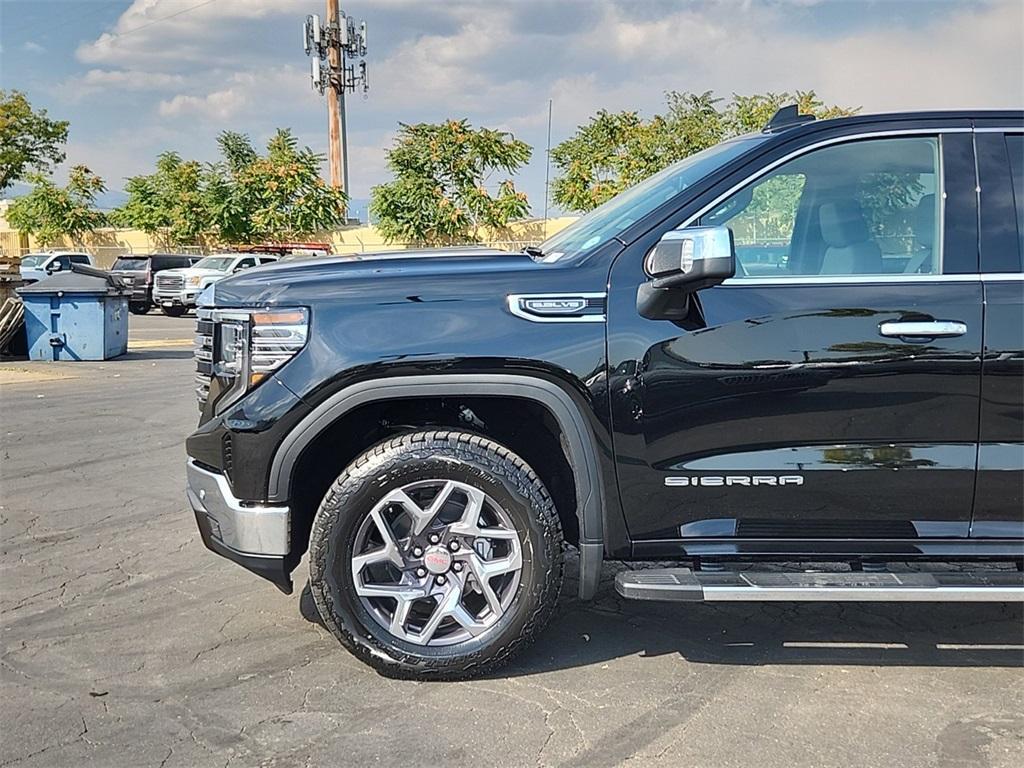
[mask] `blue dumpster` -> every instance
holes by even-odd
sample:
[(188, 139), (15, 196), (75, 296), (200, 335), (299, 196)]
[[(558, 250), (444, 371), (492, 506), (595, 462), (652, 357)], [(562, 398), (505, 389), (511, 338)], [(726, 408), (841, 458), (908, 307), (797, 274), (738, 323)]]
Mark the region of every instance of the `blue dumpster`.
[(18, 290), (25, 307), (25, 324), (30, 359), (42, 361), (74, 361), (111, 359), (126, 353), (128, 336), (128, 300), (125, 286), (103, 271), (75, 265), (74, 271), (60, 272)]

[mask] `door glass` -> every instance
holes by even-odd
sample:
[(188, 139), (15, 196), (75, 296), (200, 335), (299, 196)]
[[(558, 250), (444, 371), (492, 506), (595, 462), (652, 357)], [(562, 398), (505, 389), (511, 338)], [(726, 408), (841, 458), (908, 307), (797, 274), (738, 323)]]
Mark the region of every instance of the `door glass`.
[[(1011, 174), (1016, 213), (1016, 218), (1019, 246), (1019, 258), (1024, 260), (1024, 134), (1009, 134), (1005, 137), (1011, 168)], [(1018, 264), (1018, 272), (1021, 265)]]
[(915, 137), (856, 141), (815, 150), (790, 161), (732, 195), (700, 221), (706, 225), (728, 225), (733, 232), (737, 255), (737, 277), (838, 276), (901, 274), (936, 274), (941, 271), (940, 242), (939, 146), (936, 138)]
[(71, 263), (84, 264), (89, 264), (89, 258), (84, 255), (74, 255), (70, 256)]

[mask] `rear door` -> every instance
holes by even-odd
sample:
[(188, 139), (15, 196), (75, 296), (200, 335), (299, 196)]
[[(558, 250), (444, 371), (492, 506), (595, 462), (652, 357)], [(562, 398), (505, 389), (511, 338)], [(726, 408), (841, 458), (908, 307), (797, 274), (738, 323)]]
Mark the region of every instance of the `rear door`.
[(977, 538), (1018, 538), (1024, 536), (1024, 283), (1021, 272), (1024, 243), (1024, 130), (1006, 130), (1001, 127), (980, 128), (976, 137), (981, 194), (981, 270), (985, 296), (985, 320), (980, 421), (979, 471), (971, 536)]
[(692, 223), (727, 225), (733, 230), (742, 272), (724, 285), (700, 292), (686, 320), (646, 320), (636, 315), (636, 292), (649, 242), (632, 245), (613, 265), (609, 303), (609, 363), (623, 377), (610, 381), (621, 493), (633, 539), (747, 539), (778, 552), (781, 539), (828, 539), (838, 552), (853, 539), (961, 538), (968, 535), (974, 488), (978, 429), (982, 303), (978, 270), (976, 177), (970, 128), (834, 138), (806, 145), (760, 169), (752, 169), (748, 180), (714, 197)]

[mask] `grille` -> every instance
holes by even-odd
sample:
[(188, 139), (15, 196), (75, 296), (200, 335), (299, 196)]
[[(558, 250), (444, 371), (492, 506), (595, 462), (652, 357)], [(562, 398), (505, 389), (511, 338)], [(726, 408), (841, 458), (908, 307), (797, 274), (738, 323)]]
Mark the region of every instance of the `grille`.
[(155, 279), (155, 285), (157, 290), (178, 291), (184, 286), (184, 276), (180, 275), (170, 275), (158, 274)]
[(214, 324), (211, 311), (199, 309), (197, 313), (196, 335), (194, 341), (194, 355), (196, 363), (195, 384), (196, 395), (201, 409), (209, 396), (209, 390), (213, 369), (213, 348)]

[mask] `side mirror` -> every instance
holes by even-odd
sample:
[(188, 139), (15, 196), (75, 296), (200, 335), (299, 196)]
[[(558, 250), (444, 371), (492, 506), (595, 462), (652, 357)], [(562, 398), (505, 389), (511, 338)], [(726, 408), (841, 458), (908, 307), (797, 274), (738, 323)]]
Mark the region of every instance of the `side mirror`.
[(644, 259), (644, 269), (649, 280), (639, 285), (637, 296), (637, 311), (643, 318), (684, 322), (691, 314), (691, 296), (698, 290), (718, 284), (735, 275), (736, 262), (732, 231), (723, 226), (695, 227), (667, 232), (651, 250)]
[(645, 274), (651, 278), (653, 289), (684, 289), (691, 292), (718, 284), (735, 275), (736, 263), (732, 231), (723, 225), (706, 227), (695, 227), (667, 232), (648, 254), (644, 263)]

